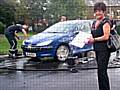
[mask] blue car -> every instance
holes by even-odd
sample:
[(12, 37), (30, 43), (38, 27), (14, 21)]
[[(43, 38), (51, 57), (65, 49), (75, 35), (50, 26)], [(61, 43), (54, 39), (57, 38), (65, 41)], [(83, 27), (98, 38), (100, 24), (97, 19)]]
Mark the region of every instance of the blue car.
[(92, 44), (85, 44), (84, 47), (81, 48), (70, 44), (70, 43), (76, 36), (80, 31), (83, 32), (90, 34), (91, 30), (91, 23), (94, 21), (90, 20), (67, 20), (69, 21), (59, 22), (51, 26), (42, 32), (32, 36), (27, 39), (28, 40), (23, 41), (22, 48), (23, 52), (26, 57), (37, 58), (41, 59), (42, 58), (48, 57), (52, 57), (57, 60), (61, 61), (65, 61), (68, 58), (72, 56), (79, 55), (81, 53), (88, 52), (94, 49)]

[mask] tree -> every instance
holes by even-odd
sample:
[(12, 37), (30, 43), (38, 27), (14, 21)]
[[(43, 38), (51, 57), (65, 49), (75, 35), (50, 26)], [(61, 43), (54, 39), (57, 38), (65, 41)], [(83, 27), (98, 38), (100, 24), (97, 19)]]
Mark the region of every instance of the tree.
[(84, 0), (50, 0), (49, 8), (49, 12), (48, 10), (49, 14), (51, 14), (54, 19), (57, 20), (61, 15), (65, 15), (70, 19), (74, 19), (78, 17), (84, 18), (86, 14), (85, 12), (86, 10), (85, 6), (86, 7)]
[(4, 0), (1, 4), (0, 2), (0, 21), (7, 26), (8, 26), (13, 23), (11, 22), (14, 22), (14, 6), (13, 6), (9, 4), (4, 2)]
[(27, 12), (29, 16), (29, 18), (34, 18), (35, 19), (40, 18), (44, 18), (43, 14), (46, 9), (46, 6), (45, 8), (47, 1), (45, 0), (20, 0), (20, 4), (25, 8), (26, 8)]

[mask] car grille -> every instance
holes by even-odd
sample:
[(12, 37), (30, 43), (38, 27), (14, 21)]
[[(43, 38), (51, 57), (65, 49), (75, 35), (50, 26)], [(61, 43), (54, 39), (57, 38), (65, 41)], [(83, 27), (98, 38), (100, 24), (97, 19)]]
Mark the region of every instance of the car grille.
[(25, 46), (21, 46), (21, 47), (23, 50), (24, 51), (29, 52), (33, 52), (44, 51), (48, 50), (47, 51), (52, 49), (53, 48), (49, 46), (41, 47), (37, 47), (33, 46), (29, 47)]

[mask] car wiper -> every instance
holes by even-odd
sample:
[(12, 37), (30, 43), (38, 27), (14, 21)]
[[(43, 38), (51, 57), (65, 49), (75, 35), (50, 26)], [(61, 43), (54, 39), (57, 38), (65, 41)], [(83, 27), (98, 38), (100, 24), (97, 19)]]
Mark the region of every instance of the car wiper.
[(65, 33), (63, 32), (46, 32), (49, 33)]
[(49, 33), (59, 33), (57, 32), (46, 32)]
[(59, 33), (57, 32), (50, 32), (53, 33)]

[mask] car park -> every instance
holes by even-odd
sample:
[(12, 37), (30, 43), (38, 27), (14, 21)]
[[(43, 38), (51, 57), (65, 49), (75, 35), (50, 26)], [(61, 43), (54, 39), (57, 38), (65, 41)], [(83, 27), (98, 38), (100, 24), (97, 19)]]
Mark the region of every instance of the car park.
[(23, 53), (26, 57), (37, 58), (41, 59), (47, 57), (52, 57), (57, 60), (61, 61), (65, 61), (67, 58), (75, 56), (79, 56), (81, 53), (85, 53), (90, 51), (93, 50), (93, 45), (88, 43), (89, 44), (85, 44), (84, 47), (80, 48), (70, 44), (71, 41), (75, 38), (78, 33), (82, 32), (90, 34), (91, 32), (91, 25), (93, 21), (94, 20), (67, 20), (69, 21), (59, 22), (49, 27), (45, 30), (42, 32), (37, 34), (30, 37), (26, 40), (23, 41), (22, 47)]

